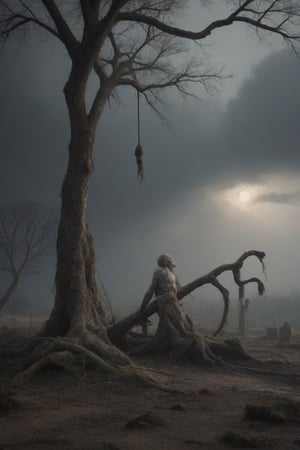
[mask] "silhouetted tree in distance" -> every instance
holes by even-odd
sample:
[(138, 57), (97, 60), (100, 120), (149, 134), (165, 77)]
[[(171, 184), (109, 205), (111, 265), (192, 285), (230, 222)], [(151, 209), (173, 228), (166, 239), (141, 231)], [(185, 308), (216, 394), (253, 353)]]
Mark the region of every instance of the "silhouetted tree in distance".
[(42, 259), (49, 251), (55, 247), (56, 220), (54, 215), (39, 204), (30, 202), (25, 202), (0, 206), (0, 272), (5, 272), (9, 274), (11, 282), (0, 298), (0, 313), (16, 291), (19, 285), (21, 278), (25, 275), (38, 273), (41, 269)]

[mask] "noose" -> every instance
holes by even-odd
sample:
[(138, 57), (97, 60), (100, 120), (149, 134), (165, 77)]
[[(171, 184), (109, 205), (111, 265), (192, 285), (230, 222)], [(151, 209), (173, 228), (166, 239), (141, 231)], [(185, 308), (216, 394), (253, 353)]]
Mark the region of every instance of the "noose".
[(137, 93), (137, 109), (138, 129), (138, 144), (136, 147), (135, 152), (135, 156), (138, 170), (137, 171), (137, 177), (140, 182), (142, 182), (144, 177), (144, 173), (143, 152), (143, 148), (140, 142), (140, 94), (138, 90)]

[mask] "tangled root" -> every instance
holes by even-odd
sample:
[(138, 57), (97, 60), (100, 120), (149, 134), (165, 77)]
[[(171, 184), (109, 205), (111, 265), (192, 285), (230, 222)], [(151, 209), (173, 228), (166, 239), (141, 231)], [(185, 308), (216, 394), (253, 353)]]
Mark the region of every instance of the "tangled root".
[(43, 369), (50, 366), (61, 368), (80, 378), (84, 375), (86, 366), (90, 366), (99, 370), (105, 377), (122, 380), (128, 382), (140, 383), (163, 390), (167, 392), (174, 392), (174, 389), (170, 388), (164, 384), (166, 377), (158, 376), (156, 371), (148, 368), (136, 367), (124, 354), (127, 364), (121, 359), (117, 365), (115, 359), (116, 355), (113, 356), (113, 361), (107, 361), (100, 356), (70, 338), (45, 338), (32, 354), (31, 363), (28, 368), (17, 375), (13, 380), (15, 385), (21, 385), (29, 381), (32, 377)]
[(159, 324), (156, 333), (145, 342), (135, 346), (130, 350), (130, 354), (153, 353), (167, 353), (171, 359), (178, 360), (189, 360), (197, 364), (225, 366), (225, 361), (238, 360), (253, 359), (244, 348), (239, 340), (234, 338), (221, 341), (217, 339), (205, 337), (196, 332), (190, 319), (184, 312), (176, 297), (167, 296), (158, 303)]

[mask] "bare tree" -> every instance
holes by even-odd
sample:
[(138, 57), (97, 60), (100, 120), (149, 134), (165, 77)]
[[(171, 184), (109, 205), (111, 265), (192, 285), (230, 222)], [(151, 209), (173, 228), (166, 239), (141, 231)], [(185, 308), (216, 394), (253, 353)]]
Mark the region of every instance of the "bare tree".
[[(200, 44), (216, 30), (239, 23), (243, 23), (259, 31), (280, 36), (292, 46), (300, 37), (297, 29), (300, 17), (299, 0), (231, 0), (226, 3), (232, 9), (227, 16), (210, 23), (201, 30), (191, 31), (180, 27), (180, 15), (188, 6), (189, 1), (175, 0), (93, 0), (67, 1), (43, 0), (39, 1), (13, 0), (1, 1), (1, 35), (4, 41), (16, 34), (36, 28), (47, 32), (60, 41), (67, 51), (71, 64), (70, 74), (64, 88), (64, 94), (70, 121), (69, 161), (62, 188), (62, 201), (57, 243), (57, 260), (55, 305), (41, 335), (46, 336), (65, 336), (69, 339), (76, 339), (78, 352), (78, 345), (98, 355), (98, 364), (112, 371), (118, 366), (129, 363), (128, 358), (112, 344), (107, 333), (107, 323), (100, 294), (96, 284), (94, 243), (87, 222), (88, 189), (93, 167), (92, 156), (96, 130), (105, 106), (110, 98), (115, 95), (119, 87), (129, 86), (143, 95), (150, 106), (157, 111), (162, 91), (168, 88), (174, 88), (184, 95), (196, 95), (192, 87), (199, 84), (208, 89), (222, 76), (217, 70), (211, 70), (196, 52)], [(87, 85), (93, 72), (97, 75), (99, 86), (89, 108), (86, 101)], [(203, 0), (199, 3), (201, 8), (210, 3)], [(220, 288), (213, 277), (210, 282)], [(57, 347), (64, 347), (61, 341)]]
[(40, 272), (40, 264), (42, 259), (54, 245), (55, 223), (54, 215), (45, 210), (40, 204), (27, 202), (0, 207), (0, 271), (8, 273), (11, 278), (11, 282), (0, 298), (0, 312), (16, 291), (19, 285), (22, 276)]

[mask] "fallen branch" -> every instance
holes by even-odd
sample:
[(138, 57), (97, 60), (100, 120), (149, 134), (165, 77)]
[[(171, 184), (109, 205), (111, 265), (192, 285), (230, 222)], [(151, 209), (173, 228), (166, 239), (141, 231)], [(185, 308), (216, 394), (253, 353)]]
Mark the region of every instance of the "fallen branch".
[[(261, 251), (251, 250), (241, 255), (234, 263), (221, 265), (205, 275), (192, 281), (179, 289), (177, 296), (178, 300), (181, 300), (195, 290), (204, 285), (210, 284), (216, 287), (221, 293), (224, 303), (224, 308), (222, 318), (216, 330), (213, 334), (213, 337), (220, 333), (226, 323), (229, 310), (229, 291), (219, 282), (218, 277), (226, 272), (232, 272), (234, 280), (238, 287), (239, 287), (240, 295), (244, 293), (244, 289), (247, 284), (253, 283), (257, 284), (259, 296), (263, 294), (265, 290), (263, 282), (258, 278), (254, 277), (244, 280), (241, 279), (241, 270), (246, 259), (252, 256), (256, 257), (262, 265), (263, 271), (265, 271), (264, 261), (265, 253)], [(140, 324), (141, 319), (139, 310), (134, 313), (115, 323), (108, 330), (109, 335), (112, 342), (119, 344), (130, 329), (136, 325)], [(153, 300), (144, 312), (145, 317), (149, 317), (158, 312), (158, 305), (155, 299)]]

